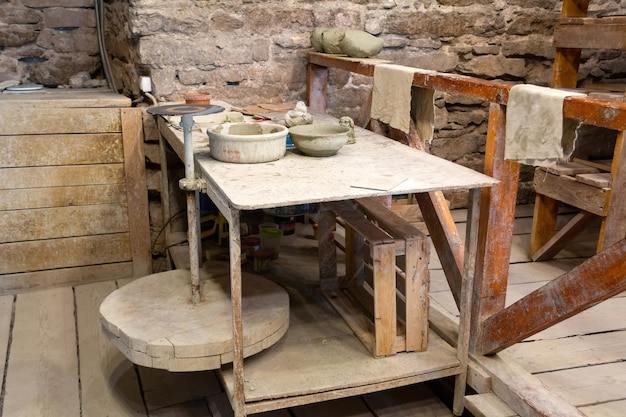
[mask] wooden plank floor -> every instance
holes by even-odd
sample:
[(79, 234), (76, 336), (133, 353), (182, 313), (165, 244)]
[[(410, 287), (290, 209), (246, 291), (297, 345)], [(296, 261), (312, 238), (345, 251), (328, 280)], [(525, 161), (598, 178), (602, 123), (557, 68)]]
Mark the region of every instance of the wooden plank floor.
[[(214, 372), (173, 373), (134, 365), (110, 344), (100, 327), (99, 306), (105, 297), (128, 280), (111, 281), (25, 292), (15, 295), (0, 296), (0, 363), (4, 370), (0, 404), (2, 417), (121, 417), (132, 416), (185, 417), (232, 417), (232, 410)], [(265, 417), (303, 417), (314, 416), (337, 417), (402, 417), (407, 416), (448, 417), (453, 414), (426, 384), (420, 384), (388, 391), (259, 414)], [(290, 268), (288, 261), (282, 267)]]
[[(571, 404), (590, 417), (611, 417), (626, 416), (626, 319), (626, 293), (622, 293), (581, 313), (535, 335), (505, 350), (506, 355), (532, 374), (552, 392)], [(595, 252), (597, 225), (586, 231), (551, 261), (534, 263), (528, 259), (527, 250), (529, 246), (532, 217), (532, 206), (522, 206), (517, 209), (507, 295), (507, 305), (511, 303), (582, 262)], [(432, 302), (454, 317), (458, 314), (444, 277), (436, 265), (437, 260), (433, 258), (430, 290)], [(569, 216), (563, 215), (561, 220)]]
[[(174, 373), (135, 366), (111, 345), (100, 330), (98, 307), (103, 298), (127, 281), (112, 281), (34, 291), (0, 297), (0, 362), (3, 378), (0, 400), (1, 417), (14, 417), (171, 416), (191, 417), (200, 416), (223, 417), (233, 414), (214, 372)], [(573, 404), (589, 416), (626, 416), (626, 320), (626, 296), (620, 295), (508, 349), (508, 356), (534, 375), (555, 393)], [(429, 386), (422, 384), (390, 391), (260, 414), (266, 417), (361, 417), (450, 416), (451, 412), (433, 393)], [(585, 236), (564, 251), (553, 262), (531, 263), (526, 256), (532, 208), (520, 206), (516, 222), (508, 299), (509, 303), (569, 269), (594, 252), (593, 235)], [(437, 259), (434, 255), (431, 261), (431, 302), (452, 317), (458, 314)], [(459, 219), (465, 216), (460, 210)], [(291, 253), (286, 249), (281, 255)]]

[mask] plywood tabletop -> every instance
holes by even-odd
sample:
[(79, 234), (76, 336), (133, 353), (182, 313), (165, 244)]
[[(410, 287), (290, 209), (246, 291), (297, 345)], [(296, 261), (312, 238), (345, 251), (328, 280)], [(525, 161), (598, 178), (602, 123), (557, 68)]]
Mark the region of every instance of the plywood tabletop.
[[(464, 189), (488, 187), (498, 183), (494, 179), (466, 167), (409, 147), (361, 128), (356, 128), (356, 144), (345, 145), (336, 155), (328, 157), (309, 157), (294, 149), (288, 149), (285, 155), (277, 161), (257, 164), (241, 164), (220, 162), (210, 157), (208, 137), (197, 130), (193, 132), (196, 167), (213, 189), (227, 198), (233, 207), (243, 210), (286, 206), (307, 203), (342, 200), (374, 196), (426, 192), (438, 190)], [(165, 135), (177, 153), (182, 152), (183, 132), (171, 127), (166, 127)], [(327, 115), (316, 114), (314, 121), (321, 123), (337, 123), (336, 119)]]

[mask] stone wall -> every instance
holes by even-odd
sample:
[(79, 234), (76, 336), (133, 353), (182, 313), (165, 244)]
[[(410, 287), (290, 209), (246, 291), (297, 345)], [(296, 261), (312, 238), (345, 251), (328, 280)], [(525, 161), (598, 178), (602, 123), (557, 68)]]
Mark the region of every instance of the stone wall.
[[(105, 14), (104, 24), (106, 51), (116, 89), (144, 106), (151, 104), (139, 91), (139, 76), (151, 76), (154, 96), (161, 101), (180, 100), (186, 92), (208, 92), (214, 97), (242, 106), (255, 103), (293, 101), (305, 98), (306, 54), (310, 49), (309, 34), (314, 27), (340, 27), (364, 30), (384, 39), (385, 46), (379, 57), (403, 65), (486, 78), (549, 85), (554, 50), (551, 44), (553, 26), (560, 14), (561, 0), (387, 0), (317, 1), (299, 0), (277, 1), (231, 0), (104, 0)], [(19, 79), (51, 85), (68, 85), (73, 75), (85, 72), (93, 79), (104, 79), (103, 64), (100, 59), (94, 6), (95, 0), (0, 0), (0, 80)], [(438, 94), (436, 98), (436, 132), (430, 150), (433, 154), (481, 170), (483, 160), (487, 115), (486, 104), (458, 96)], [(331, 70), (328, 102), (330, 114), (356, 116), (371, 88), (371, 79), (337, 70)], [(145, 117), (145, 130), (151, 222), (155, 239), (163, 223), (159, 203), (160, 190), (158, 137), (151, 117)], [(617, 50), (598, 53), (584, 52), (580, 81), (626, 78), (625, 55)], [(521, 178), (519, 202), (532, 202), (532, 168), (524, 167)], [(620, 0), (592, 0), (592, 14), (624, 11)], [(453, 206), (462, 205), (464, 200), (451, 197)]]
[[(261, 2), (249, 0), (199, 1), (165, 1), (139, 0), (132, 3), (128, 30), (137, 47), (138, 71), (152, 78), (155, 95), (161, 100), (180, 100), (188, 91), (203, 91), (241, 106), (261, 102), (276, 102), (303, 99), (305, 92), (305, 56), (310, 47), (309, 34), (313, 27), (339, 27), (361, 29), (383, 38), (385, 46), (379, 57), (399, 64), (478, 77), (549, 85), (554, 51), (551, 42), (553, 27), (560, 14), (561, 0), (459, 0), (301, 1)], [(436, 135), (429, 149), (434, 154), (477, 169), (482, 168), (487, 116), (486, 105), (466, 98), (440, 94), (436, 98)], [(348, 115), (355, 117), (371, 88), (370, 78), (333, 70), (330, 79), (328, 111), (335, 116)], [(624, 54), (607, 52), (600, 54), (584, 53), (580, 79), (593, 80), (624, 76)], [(532, 168), (524, 167), (521, 177), (519, 202), (532, 202)], [(592, 3), (592, 13), (610, 13), (620, 9), (618, 0), (604, 0)], [(463, 204), (462, 198), (453, 205)]]
[(28, 81), (49, 86), (69, 85), (72, 76), (83, 73), (95, 78), (100, 75), (101, 64), (96, 27), (96, 20), (93, 0), (17, 0), (15, 1), (0, 1), (0, 81), (11, 80)]

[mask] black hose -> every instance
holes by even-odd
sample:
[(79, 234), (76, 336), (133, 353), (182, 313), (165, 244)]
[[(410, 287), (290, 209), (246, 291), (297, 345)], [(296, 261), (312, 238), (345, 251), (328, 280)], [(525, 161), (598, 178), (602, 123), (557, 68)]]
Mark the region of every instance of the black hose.
[(111, 69), (109, 59), (104, 40), (104, 7), (103, 0), (94, 0), (94, 7), (96, 15), (96, 20), (98, 40), (101, 59), (105, 77), (109, 86), (113, 91), (117, 92), (117, 90)]

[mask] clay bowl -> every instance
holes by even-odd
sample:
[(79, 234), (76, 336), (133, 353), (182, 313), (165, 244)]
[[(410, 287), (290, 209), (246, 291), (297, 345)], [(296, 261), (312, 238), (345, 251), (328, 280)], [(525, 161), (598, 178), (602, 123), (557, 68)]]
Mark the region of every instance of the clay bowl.
[(257, 163), (274, 161), (280, 159), (286, 152), (286, 138), (288, 131), (285, 126), (272, 123), (244, 123), (224, 123), (208, 129), (210, 155), (219, 161), (235, 163)]
[(206, 93), (199, 93), (191, 92), (184, 95), (185, 103), (187, 104), (210, 104), (210, 95)]
[(331, 156), (335, 154), (347, 143), (349, 128), (344, 126), (332, 124), (320, 123), (313, 123), (313, 124), (293, 126), (289, 130), (290, 137), (296, 148), (306, 155), (320, 157)]

